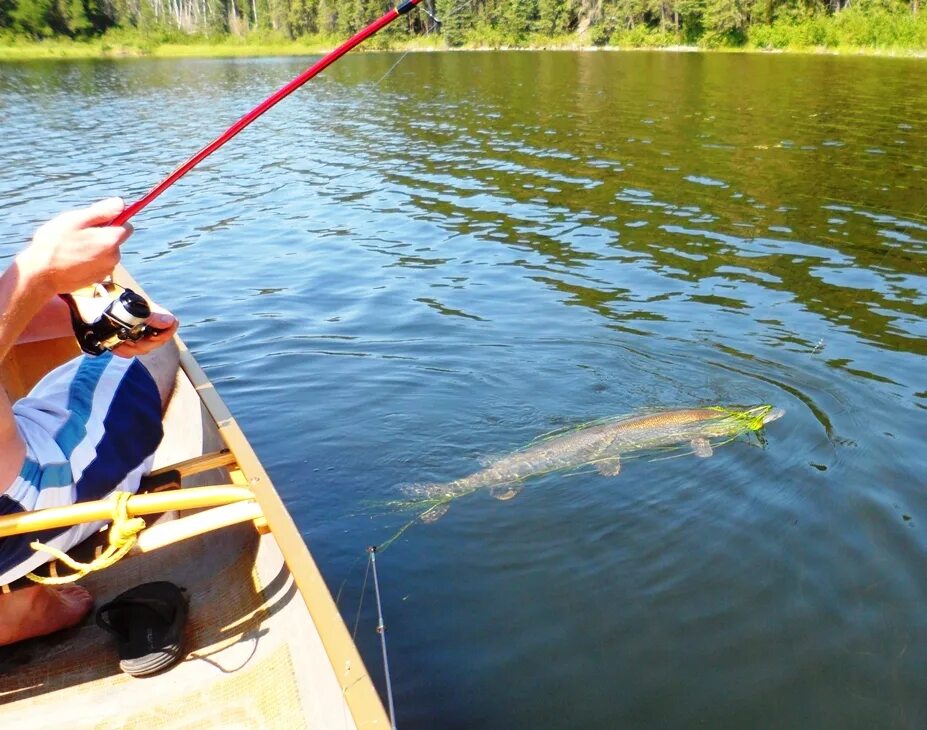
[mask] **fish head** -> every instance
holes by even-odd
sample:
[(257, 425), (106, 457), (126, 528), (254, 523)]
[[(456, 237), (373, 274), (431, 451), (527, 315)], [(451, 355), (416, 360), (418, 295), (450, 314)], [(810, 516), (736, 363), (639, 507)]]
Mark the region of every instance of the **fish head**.
[(784, 410), (768, 404), (755, 405), (757, 406), (734, 408), (717, 408), (728, 416), (727, 425), (736, 424), (736, 428), (752, 431), (758, 431), (766, 424), (779, 418), (784, 414)]
[(751, 430), (759, 430), (768, 423), (777, 420), (783, 416), (785, 412), (784, 409), (777, 408), (770, 404), (763, 404), (747, 408), (742, 411), (741, 416), (748, 425)]
[(773, 421), (777, 420), (785, 415), (785, 410), (782, 408), (771, 407), (769, 411), (763, 416), (763, 423), (764, 425)]

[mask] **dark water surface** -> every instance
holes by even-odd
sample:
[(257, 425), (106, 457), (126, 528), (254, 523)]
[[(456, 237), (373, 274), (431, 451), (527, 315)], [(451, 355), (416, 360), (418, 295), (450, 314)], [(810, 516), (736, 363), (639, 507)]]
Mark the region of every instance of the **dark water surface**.
[[(590, 473), (542, 476), (509, 503), (478, 493), (458, 501), (440, 522), (411, 529), (378, 559), (400, 728), (784, 727), (927, 727), (927, 65), (910, 60), (697, 54), (527, 53), (413, 54), (377, 86), (397, 55), (372, 54), (346, 59), (267, 116), (141, 214), (124, 260), (151, 293), (182, 316), (184, 336), (244, 426), (311, 547), (353, 628), (364, 572), (364, 546), (385, 541), (407, 518), (376, 505), (398, 497), (403, 484), (453, 479), (551, 429), (643, 408), (770, 401), (788, 412), (767, 429), (765, 449), (738, 442), (719, 448), (713, 458), (629, 462), (616, 480)], [(0, 64), (0, 252), (8, 257), (51, 213), (113, 193), (133, 199), (264, 96), (306, 66), (306, 59)], [(360, 615), (359, 645), (382, 689), (373, 604), (368, 596)]]

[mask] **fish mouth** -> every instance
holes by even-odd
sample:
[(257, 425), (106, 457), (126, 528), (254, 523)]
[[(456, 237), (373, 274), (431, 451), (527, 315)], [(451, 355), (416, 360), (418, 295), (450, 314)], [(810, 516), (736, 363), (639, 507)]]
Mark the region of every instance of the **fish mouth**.
[(763, 425), (779, 419), (785, 414), (785, 410), (782, 408), (778, 408), (772, 407), (763, 417)]

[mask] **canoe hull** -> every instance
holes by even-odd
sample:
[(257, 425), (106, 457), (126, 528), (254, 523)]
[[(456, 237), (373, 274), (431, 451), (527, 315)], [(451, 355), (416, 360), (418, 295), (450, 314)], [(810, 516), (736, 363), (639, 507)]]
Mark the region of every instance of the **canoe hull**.
[[(119, 672), (116, 651), (108, 635), (89, 621), (70, 631), (10, 647), (0, 659), (0, 721), (3, 725), (36, 728), (61, 726), (105, 728), (254, 727), (389, 728), (384, 708), (327, 587), (296, 526), (241, 429), (188, 349), (180, 342), (182, 371), (165, 420), (165, 438), (156, 454), (155, 469), (224, 449), (231, 450), (233, 464), (184, 478), (183, 487), (233, 483), (251, 488), (267, 523), (264, 530), (249, 522), (188, 539), (149, 553), (131, 555), (113, 567), (82, 579), (99, 605), (133, 585), (152, 580), (169, 580), (187, 589), (191, 601), (184, 662), (159, 675), (139, 681)], [(1, 366), (0, 377), (13, 396), (23, 395), (44, 373), (78, 353), (72, 340), (56, 340), (18, 346)], [(137, 284), (121, 271), (120, 282), (137, 290)]]

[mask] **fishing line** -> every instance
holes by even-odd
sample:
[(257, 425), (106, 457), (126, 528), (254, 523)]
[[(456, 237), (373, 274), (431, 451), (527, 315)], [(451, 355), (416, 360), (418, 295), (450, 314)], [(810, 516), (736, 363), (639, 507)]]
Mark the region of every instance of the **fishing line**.
[[(423, 37), (427, 37), (431, 33), (439, 28), (442, 22), (430, 12), (426, 6), (420, 6), (419, 10), (425, 14), (433, 22), (430, 28), (426, 26), (426, 31)], [(376, 86), (380, 85), (398, 66), (413, 49), (411, 47), (406, 50), (387, 72), (375, 83)], [(465, 6), (476, 1), (474, 0), (464, 0), (449, 11), (444, 17), (452, 17)]]
[(381, 602), (376, 565), (376, 558), (377, 546), (371, 546), (367, 549), (370, 557), (369, 564), (372, 566), (378, 619), (377, 631), (380, 637), (387, 693), (388, 704), (391, 726), (391, 730), (396, 730), (395, 714), (390, 672), (389, 669), (385, 633), (386, 635), (386, 628), (383, 619)]
[[(423, 5), (418, 9), (431, 19), (431, 27), (425, 27), (425, 37), (427, 38), (429, 34), (441, 27), (441, 22), (436, 17)], [(413, 51), (409, 47), (390, 68), (387, 72), (380, 77), (375, 86), (379, 86), (385, 78), (391, 74), (402, 61), (407, 56)], [(476, 0), (463, 0), (448, 11), (444, 18), (451, 18), (461, 11), (465, 6), (473, 4)]]
[[(375, 86), (379, 86), (400, 64), (412, 50), (410, 46), (399, 58), (380, 78), (375, 84)], [(426, 27), (425, 37), (439, 26), (439, 21), (424, 6), (419, 9), (426, 14), (433, 22), (432, 26), (430, 28)]]
[(346, 572), (346, 577), (342, 580), (335, 598), (335, 603), (338, 607), (344, 588), (348, 581), (348, 577), (353, 571), (357, 563), (364, 555), (359, 555), (349, 567)]
[(227, 130), (188, 159), (139, 199), (127, 207), (111, 221), (109, 225), (122, 225), (148, 205), (203, 160), (221, 147), (263, 114), (351, 50), (401, 16), (406, 15), (423, 0), (403, 0), (401, 4), (392, 8), (379, 18), (371, 23), (272, 94), (230, 126)]
[(366, 587), (370, 570), (370, 562), (368, 558), (363, 584), (361, 589), (358, 608), (353, 630), (352, 639), (356, 640), (357, 631), (358, 629), (361, 611), (366, 590)]

